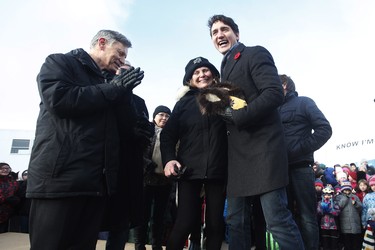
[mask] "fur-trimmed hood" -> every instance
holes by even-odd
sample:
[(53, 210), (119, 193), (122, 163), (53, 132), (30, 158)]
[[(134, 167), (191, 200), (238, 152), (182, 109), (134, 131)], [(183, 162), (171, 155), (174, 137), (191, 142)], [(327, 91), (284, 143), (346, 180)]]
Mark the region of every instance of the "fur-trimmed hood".
[(185, 85), (181, 87), (177, 90), (176, 99), (176, 101), (178, 101), (183, 97), (187, 94), (186, 93), (190, 91), (191, 90), (190, 86)]

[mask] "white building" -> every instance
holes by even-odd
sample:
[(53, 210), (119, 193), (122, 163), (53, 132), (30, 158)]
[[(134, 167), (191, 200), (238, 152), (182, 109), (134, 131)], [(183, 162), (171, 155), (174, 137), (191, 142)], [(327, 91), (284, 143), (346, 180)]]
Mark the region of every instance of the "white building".
[(30, 157), (30, 155), (35, 135), (35, 131), (31, 130), (8, 130), (0, 129), (0, 162), (4, 162), (8, 163), (14, 172), (21, 172), (27, 169)]

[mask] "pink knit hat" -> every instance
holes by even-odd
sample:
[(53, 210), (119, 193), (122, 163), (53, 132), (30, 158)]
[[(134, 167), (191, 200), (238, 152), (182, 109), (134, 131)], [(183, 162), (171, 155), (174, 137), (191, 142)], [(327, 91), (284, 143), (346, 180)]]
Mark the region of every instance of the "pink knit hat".
[(374, 185), (375, 185), (375, 176), (370, 176), (368, 180), (369, 184), (370, 187)]

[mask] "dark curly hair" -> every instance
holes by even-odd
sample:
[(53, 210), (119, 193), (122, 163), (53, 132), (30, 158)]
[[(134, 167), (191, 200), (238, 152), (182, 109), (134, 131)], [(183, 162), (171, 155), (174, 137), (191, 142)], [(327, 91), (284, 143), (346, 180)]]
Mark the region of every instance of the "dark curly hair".
[(234, 21), (233, 19), (224, 15), (215, 15), (211, 17), (210, 17), (208, 21), (208, 26), (210, 30), (210, 36), (212, 36), (211, 32), (212, 26), (215, 22), (220, 21), (227, 25), (231, 27), (231, 28), (234, 32), (234, 33), (238, 35), (239, 34), (239, 30), (238, 26)]

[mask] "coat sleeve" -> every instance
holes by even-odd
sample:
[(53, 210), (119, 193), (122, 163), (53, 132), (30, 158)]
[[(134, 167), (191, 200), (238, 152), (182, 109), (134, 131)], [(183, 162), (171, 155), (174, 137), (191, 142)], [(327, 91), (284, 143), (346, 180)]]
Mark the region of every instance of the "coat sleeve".
[(341, 194), (337, 196), (336, 195), (336, 200), (338, 205), (340, 208), (341, 209), (342, 209), (347, 206), (349, 201), (348, 197), (342, 194)]
[(176, 160), (176, 147), (179, 140), (179, 102), (177, 102), (168, 120), (168, 121), (164, 127), (160, 134), (160, 147), (162, 159), (163, 166), (165, 166), (167, 162), (171, 161), (172, 160)]
[(361, 217), (362, 227), (364, 228), (366, 227), (368, 218), (367, 217), (367, 211), (368, 209), (366, 195), (363, 200), (362, 206), (362, 210)]
[(292, 148), (294, 152), (289, 152), (293, 155), (297, 155), (314, 152), (320, 148), (328, 141), (332, 134), (332, 129), (329, 122), (321, 111), (317, 106), (313, 100), (307, 97), (300, 97), (303, 98), (303, 102), (301, 102), (301, 108), (306, 118), (308, 123), (313, 131), (313, 133), (311, 133), (306, 137), (298, 141), (300, 146)]
[(352, 197), (354, 197), (355, 204), (354, 205), (355, 209), (357, 210), (360, 215), (362, 211), (362, 204), (360, 200), (357, 195), (353, 195)]
[[(47, 57), (46, 61), (42, 66), (37, 79), (40, 96), (43, 103), (48, 111), (62, 118), (76, 117), (80, 117), (92, 114), (109, 107), (112, 101), (119, 99), (120, 95), (124, 94), (118, 87), (107, 84), (100, 84), (100, 78), (96, 77), (90, 78), (90, 73), (85, 70), (82, 65), (75, 63), (74, 58), (63, 54), (54, 54)], [(89, 81), (95, 79), (95, 83)], [(99, 88), (98, 85), (104, 85)], [(82, 68), (77, 69), (78, 66)]]
[[(277, 113), (277, 107), (283, 103), (283, 95), (282, 86), (279, 78), (278, 73), (271, 54), (264, 47), (257, 46), (247, 55), (246, 62), (242, 62), (241, 67), (246, 67), (241, 69), (244, 73), (241, 75), (246, 75), (246, 79), (242, 76), (237, 80), (241, 82), (239, 86), (243, 88), (247, 96), (247, 106), (241, 109), (233, 111), (233, 116), (235, 124), (240, 128), (256, 125), (268, 119), (264, 119), (268, 117), (273, 113)], [(240, 56), (239, 60), (243, 60)], [(274, 121), (268, 120), (270, 122)]]

